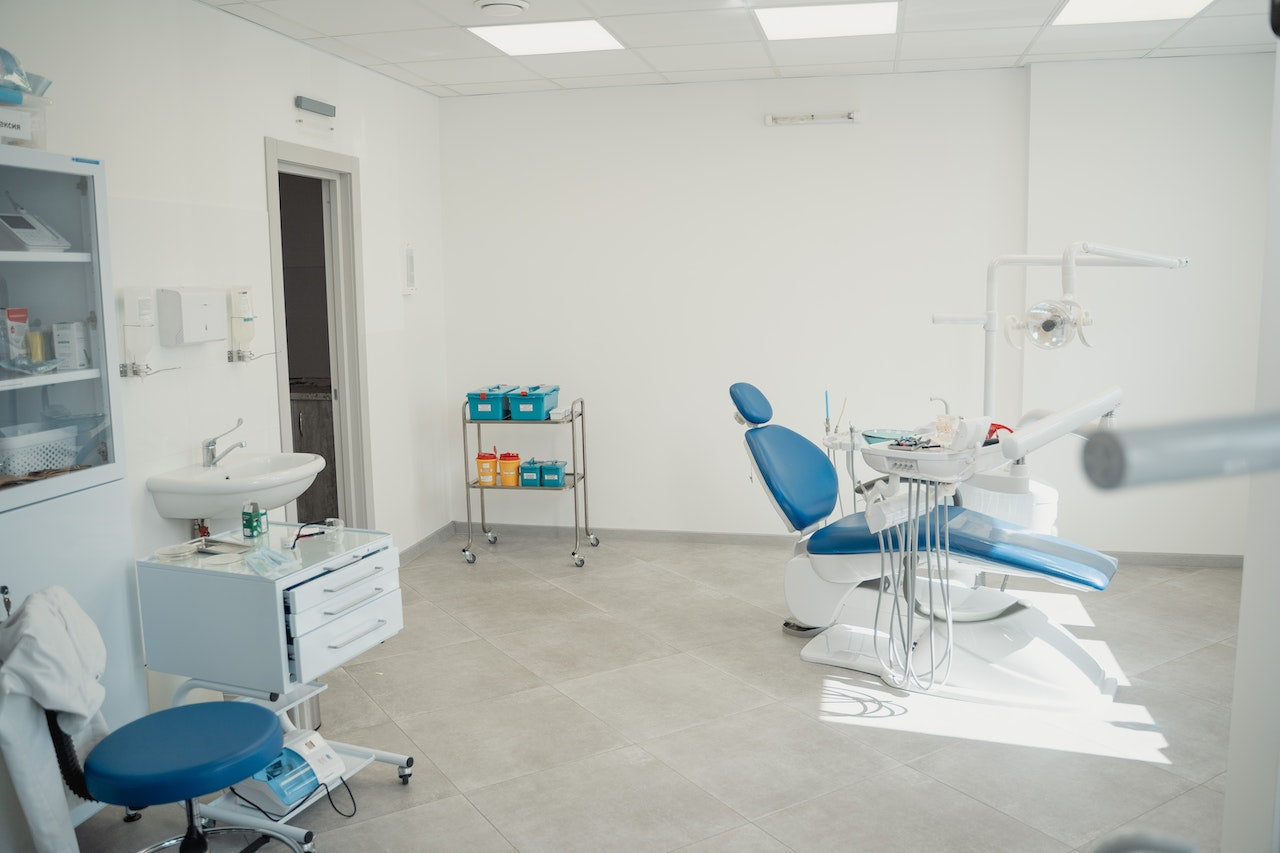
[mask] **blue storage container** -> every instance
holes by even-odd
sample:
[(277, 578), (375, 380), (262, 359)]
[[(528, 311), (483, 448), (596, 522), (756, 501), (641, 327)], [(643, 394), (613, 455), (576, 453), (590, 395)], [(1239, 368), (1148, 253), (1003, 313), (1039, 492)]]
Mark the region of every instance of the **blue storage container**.
[(568, 462), (553, 460), (544, 460), (539, 463), (541, 474), (541, 486), (549, 488), (563, 488), (565, 484), (565, 470)]
[(530, 459), (520, 465), (520, 478), (519, 482), (521, 487), (539, 487), (541, 484), (541, 463), (534, 459)]
[(519, 387), (512, 385), (493, 385), (468, 392), (469, 416), (470, 420), (500, 420), (507, 419), (510, 415), (509, 404), (507, 400), (507, 395)]
[(520, 386), (509, 393), (510, 418), (514, 420), (546, 420), (550, 412), (558, 403), (559, 385)]

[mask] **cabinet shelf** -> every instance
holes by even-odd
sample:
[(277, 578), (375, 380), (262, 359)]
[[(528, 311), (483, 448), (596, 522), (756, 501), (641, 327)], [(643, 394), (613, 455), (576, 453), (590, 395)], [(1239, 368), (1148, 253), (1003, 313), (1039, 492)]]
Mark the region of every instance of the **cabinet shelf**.
[(0, 379), (0, 391), (44, 386), (64, 383), (98, 379), (101, 375), (100, 369), (91, 368), (64, 372), (55, 372), (38, 375), (25, 375), (12, 378)]
[(565, 471), (564, 476), (564, 483), (559, 486), (520, 486), (480, 485), (477, 479), (469, 480), (467, 488), (496, 491), (537, 493), (541, 492), (548, 493), (562, 491), (575, 488), (582, 480), (584, 475), (578, 473)]
[(85, 252), (50, 252), (28, 251), (0, 251), (0, 263), (81, 263), (86, 264), (92, 262), (92, 254)]

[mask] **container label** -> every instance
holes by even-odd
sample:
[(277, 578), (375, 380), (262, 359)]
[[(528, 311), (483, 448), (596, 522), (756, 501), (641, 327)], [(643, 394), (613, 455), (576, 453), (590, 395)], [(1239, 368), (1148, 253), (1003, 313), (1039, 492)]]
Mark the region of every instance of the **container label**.
[(32, 140), (32, 114), (26, 111), (0, 107), (0, 137), (28, 140)]

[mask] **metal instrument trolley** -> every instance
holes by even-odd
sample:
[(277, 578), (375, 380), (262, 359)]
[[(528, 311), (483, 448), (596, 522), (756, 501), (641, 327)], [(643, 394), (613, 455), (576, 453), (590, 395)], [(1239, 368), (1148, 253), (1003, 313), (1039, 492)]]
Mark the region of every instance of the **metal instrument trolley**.
[[(488, 525), (485, 508), (485, 492), (491, 490), (532, 493), (543, 492), (569, 491), (573, 492), (575, 542), (571, 557), (576, 567), (583, 567), (586, 558), (580, 553), (583, 533), (592, 547), (599, 546), (599, 538), (590, 531), (586, 474), (584, 401), (580, 397), (571, 403), (569, 415), (561, 420), (476, 420), (471, 418), (468, 404), (464, 403), (462, 408), (464, 481), (466, 485), (467, 542), (462, 551), (467, 563), (474, 563), (477, 555), (472, 551), (473, 537), (472, 492), (479, 493), (480, 527), (490, 544), (497, 544), (497, 534)], [(487, 425), (508, 426), (543, 426), (562, 427), (568, 424), (571, 434), (571, 467), (564, 472), (562, 484), (558, 486), (533, 488), (520, 486), (482, 485), (474, 468), (470, 447), (470, 427), (474, 426), (476, 448), (485, 447), (481, 431)]]

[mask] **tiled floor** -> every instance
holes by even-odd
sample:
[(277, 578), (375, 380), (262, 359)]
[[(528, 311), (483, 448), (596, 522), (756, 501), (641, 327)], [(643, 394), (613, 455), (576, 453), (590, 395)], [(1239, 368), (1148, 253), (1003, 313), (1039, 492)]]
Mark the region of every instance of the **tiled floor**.
[[(1115, 656), (1126, 678), (1107, 719), (1072, 719), (973, 706), (896, 691), (863, 674), (801, 662), (802, 640), (783, 633), (782, 569), (789, 546), (684, 544), (620, 535), (604, 536), (580, 570), (567, 557), (573, 539), (512, 530), (495, 547), (480, 541), (474, 566), (460, 558), (461, 539), (440, 544), (401, 568), (406, 628), (399, 636), (329, 675), (322, 699), (322, 735), (416, 756), (412, 784), (401, 786), (392, 767), (374, 764), (350, 781), (359, 812), (343, 819), (322, 802), (294, 823), (316, 829), (319, 851), (861, 851), (1085, 851), (1112, 834), (1143, 828), (1199, 843), (1204, 852), (1219, 850), (1240, 571), (1123, 564), (1110, 591), (1079, 595), (1030, 581), (1010, 585), (1053, 594), (1085, 617), (1072, 633)], [(182, 823), (177, 809), (162, 810), (127, 828), (109, 808), (78, 831), (84, 851), (136, 849)]]

